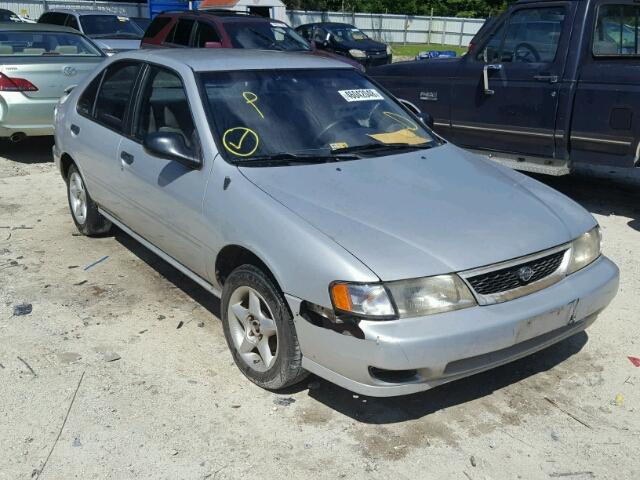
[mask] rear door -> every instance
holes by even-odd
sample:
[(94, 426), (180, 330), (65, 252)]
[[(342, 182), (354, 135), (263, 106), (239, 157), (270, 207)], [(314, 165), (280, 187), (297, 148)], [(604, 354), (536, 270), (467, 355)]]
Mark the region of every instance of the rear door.
[(107, 210), (119, 218), (125, 217), (129, 207), (116, 183), (120, 170), (120, 163), (117, 156), (119, 146), (126, 129), (133, 92), (139, 76), (141, 66), (139, 62), (129, 61), (119, 61), (111, 64), (97, 77), (89, 85), (80, 95), (77, 107), (77, 114), (69, 126), (74, 145), (74, 149), (89, 190), (96, 201)]
[(638, 74), (640, 67), (640, 5), (633, 1), (598, 1), (587, 17), (587, 34), (585, 38), (577, 89), (574, 104), (570, 140), (570, 154), (573, 162), (610, 167), (631, 167), (637, 165), (640, 152), (640, 111), (640, 86)]
[(454, 82), (451, 108), (452, 130), (448, 137), (458, 144), (479, 149), (511, 153), (524, 156), (555, 157), (554, 141), (559, 84), (562, 78), (564, 64), (576, 2), (565, 2), (524, 3), (521, 7), (515, 7), (492, 27), (492, 34), (486, 37), (474, 54), (469, 54), (462, 59)]

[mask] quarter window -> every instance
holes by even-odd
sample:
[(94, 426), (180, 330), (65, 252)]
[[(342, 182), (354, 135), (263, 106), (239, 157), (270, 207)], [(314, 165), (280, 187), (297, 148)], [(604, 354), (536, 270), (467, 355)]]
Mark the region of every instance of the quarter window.
[(595, 27), (592, 49), (593, 55), (598, 56), (631, 56), (639, 54), (639, 21), (640, 7), (632, 5), (619, 5), (610, 4), (600, 6), (598, 10)]
[(139, 140), (143, 140), (149, 133), (161, 132), (176, 133), (182, 136), (187, 146), (193, 150), (197, 145), (196, 132), (185, 90), (179, 76), (171, 71), (159, 67), (151, 66), (149, 72), (141, 100), (135, 135)]
[(81, 114), (87, 116), (93, 116), (93, 109), (96, 97), (97, 92), (104, 72), (96, 77), (87, 87), (82, 94), (81, 94), (77, 104), (77, 111)]
[(80, 29), (78, 22), (75, 16), (71, 15), (69, 15), (66, 22), (66, 26), (67, 26), (74, 29), (79, 31)]
[(513, 63), (552, 63), (555, 58), (564, 23), (565, 15), (565, 7), (546, 7), (517, 10), (509, 18), (506, 24), (501, 25), (478, 55), (478, 59), (488, 62)]
[(136, 63), (124, 62), (120, 62), (111, 65), (107, 69), (97, 97), (95, 108), (95, 116), (96, 120), (111, 128), (115, 129), (119, 131), (123, 131), (126, 111), (130, 102), (135, 82), (139, 72), (140, 66)]

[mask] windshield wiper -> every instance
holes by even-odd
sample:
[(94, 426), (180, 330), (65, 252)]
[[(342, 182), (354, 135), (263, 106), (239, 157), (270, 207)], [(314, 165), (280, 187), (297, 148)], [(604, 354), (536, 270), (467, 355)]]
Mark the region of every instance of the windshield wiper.
[(367, 144), (345, 147), (333, 150), (334, 154), (370, 152), (376, 151), (393, 150), (416, 150), (427, 149), (433, 147), (428, 143), (417, 144), (397, 143), (367, 143)]
[(268, 155), (257, 156), (242, 160), (239, 160), (238, 163), (243, 165), (260, 163), (291, 164), (306, 164), (323, 163), (357, 159), (357, 157), (353, 155), (332, 155), (302, 154), (296, 154), (282, 152)]

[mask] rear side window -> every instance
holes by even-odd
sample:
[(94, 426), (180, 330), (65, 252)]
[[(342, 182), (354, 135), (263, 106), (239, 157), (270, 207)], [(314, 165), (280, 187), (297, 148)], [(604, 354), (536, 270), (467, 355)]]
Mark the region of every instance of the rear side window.
[(87, 116), (93, 116), (93, 109), (98, 89), (103, 76), (104, 72), (102, 72), (91, 82), (80, 96), (77, 105), (77, 111), (81, 114)]
[(168, 43), (172, 43), (178, 45), (189, 46), (189, 42), (191, 31), (195, 20), (187, 19), (180, 19), (174, 26), (172, 30), (169, 34), (166, 40)]
[(170, 23), (171, 19), (170, 17), (156, 17), (151, 23), (147, 29), (144, 36), (148, 38), (153, 38), (158, 35), (161, 31), (163, 29)]
[(622, 5), (608, 4), (599, 6), (597, 15), (592, 46), (592, 51), (594, 56), (635, 56), (640, 54), (638, 43), (639, 43), (639, 21), (640, 7), (633, 5)]
[(37, 23), (43, 23), (64, 26), (67, 16), (66, 14), (57, 12), (44, 13), (39, 19)]
[(195, 39), (194, 46), (200, 48), (204, 48), (207, 42), (220, 42), (220, 38), (215, 28), (211, 25), (207, 23), (201, 22), (197, 22)]
[(131, 101), (132, 94), (134, 87), (140, 68), (139, 64), (128, 62), (118, 62), (108, 67), (104, 75), (103, 81), (97, 96), (94, 116), (97, 121), (109, 127), (122, 132), (124, 128), (125, 116), (128, 106)]

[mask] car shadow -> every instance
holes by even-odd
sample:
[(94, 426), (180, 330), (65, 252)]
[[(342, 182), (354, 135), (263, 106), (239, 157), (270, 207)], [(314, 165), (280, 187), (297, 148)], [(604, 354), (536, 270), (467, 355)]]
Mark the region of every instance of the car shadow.
[(372, 424), (386, 424), (399, 423), (424, 417), (440, 410), (472, 401), (489, 395), (496, 391), (524, 380), (529, 377), (548, 370), (563, 362), (580, 351), (589, 339), (584, 330), (558, 343), (536, 353), (494, 369), (439, 386), (427, 391), (398, 397), (376, 398), (358, 395), (324, 380), (318, 380), (314, 388), (309, 388), (309, 396), (344, 415), (363, 423)]
[(52, 148), (54, 144), (54, 136), (40, 136), (38, 137), (28, 137), (21, 141), (16, 143), (11, 142), (7, 139), (0, 139), (0, 156), (9, 160), (24, 164), (35, 164), (53, 162)]
[(115, 240), (141, 260), (174, 285), (217, 318), (221, 318), (220, 305), (219, 299), (214, 295), (172, 266), (136, 240), (118, 228), (114, 227), (113, 234)]
[(640, 185), (625, 183), (608, 178), (598, 178), (577, 174), (558, 177), (531, 174), (532, 177), (563, 193), (581, 205), (592, 213), (607, 216), (613, 215), (631, 218), (627, 225), (640, 232)]

